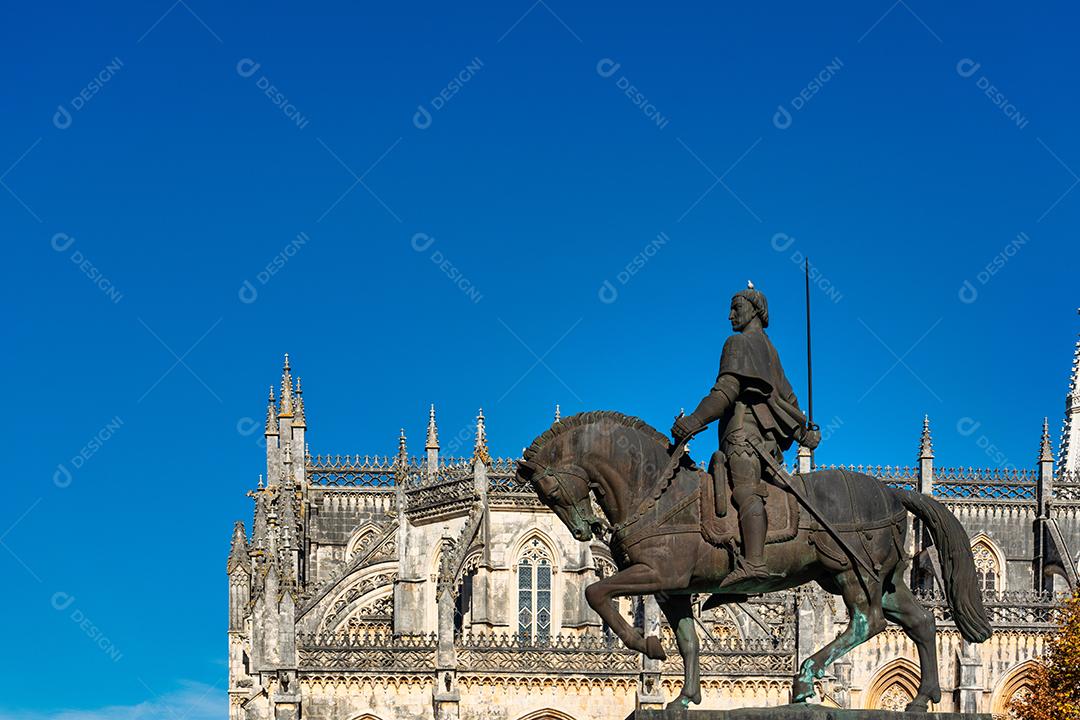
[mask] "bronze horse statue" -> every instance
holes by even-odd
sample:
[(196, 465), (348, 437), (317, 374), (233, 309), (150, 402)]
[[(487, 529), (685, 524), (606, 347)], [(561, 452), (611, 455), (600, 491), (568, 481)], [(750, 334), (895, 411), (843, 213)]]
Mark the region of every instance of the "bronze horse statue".
[[(765, 560), (772, 575), (749, 588), (737, 587), (739, 594), (717, 594), (718, 585), (733, 569), (733, 552), (708, 541), (701, 534), (701, 503), (695, 501), (709, 477), (686, 456), (672, 450), (669, 439), (641, 420), (611, 411), (593, 411), (558, 420), (526, 449), (516, 471), (581, 542), (610, 530), (609, 546), (620, 571), (585, 588), (587, 602), (628, 647), (658, 661), (667, 657), (658, 636), (647, 636), (624, 620), (611, 602), (614, 597), (654, 594), (675, 635), (684, 666), (683, 690), (668, 707), (683, 707), (700, 702), (699, 644), (691, 602), (693, 594), (712, 594), (704, 608), (745, 600), (747, 595), (788, 589), (813, 581), (829, 593), (842, 596), (850, 618), (847, 628), (803, 663), (793, 682), (792, 700), (799, 703), (814, 695), (813, 680), (822, 677), (827, 666), (883, 630), (887, 620), (899, 624), (918, 649), (922, 681), (907, 711), (926, 711), (930, 702), (940, 702), (934, 615), (919, 604), (903, 579), (909, 562), (904, 543), (908, 511), (917, 516), (928, 529), (939, 552), (947, 599), (957, 628), (964, 639), (978, 644), (992, 633), (981, 598), (968, 536), (956, 518), (942, 504), (920, 493), (890, 488), (871, 476), (853, 472), (828, 470), (795, 477), (806, 497), (812, 498), (832, 529), (828, 532), (804, 511), (790, 539), (766, 546)], [(864, 556), (845, 555), (832, 533), (839, 533)], [(592, 497), (607, 520), (593, 513)]]

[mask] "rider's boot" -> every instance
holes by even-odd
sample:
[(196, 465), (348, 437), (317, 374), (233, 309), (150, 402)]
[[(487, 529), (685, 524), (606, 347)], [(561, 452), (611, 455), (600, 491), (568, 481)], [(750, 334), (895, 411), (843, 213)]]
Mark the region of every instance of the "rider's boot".
[(764, 550), (767, 528), (763, 502), (760, 496), (753, 495), (740, 505), (738, 515), (743, 551), (742, 563), (720, 583), (720, 589), (750, 580), (760, 580), (772, 577), (764, 562)]

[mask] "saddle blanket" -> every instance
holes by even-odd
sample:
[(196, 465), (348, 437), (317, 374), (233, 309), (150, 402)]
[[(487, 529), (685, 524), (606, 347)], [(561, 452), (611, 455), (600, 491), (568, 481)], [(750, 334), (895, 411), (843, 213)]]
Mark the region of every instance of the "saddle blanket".
[[(722, 515), (717, 515), (713, 479), (710, 473), (703, 471), (701, 480), (700, 505), (701, 529), (702, 536), (713, 545), (722, 546), (731, 544), (739, 535), (737, 515), (733, 508), (731, 499), (732, 489), (730, 482), (723, 483), (724, 496), (721, 500), (721, 509), (732, 508)], [(765, 509), (768, 525), (766, 544), (770, 544), (788, 541), (795, 537), (799, 528), (800, 507), (795, 496), (772, 484), (766, 482), (768, 493), (765, 502)]]

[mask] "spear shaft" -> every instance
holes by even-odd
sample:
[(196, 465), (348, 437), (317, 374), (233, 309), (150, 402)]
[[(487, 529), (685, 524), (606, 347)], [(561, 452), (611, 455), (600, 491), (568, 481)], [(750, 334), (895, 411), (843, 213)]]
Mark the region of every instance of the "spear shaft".
[[(807, 380), (808, 384), (807, 393), (808, 425), (810, 429), (815, 428), (813, 417), (813, 391), (811, 325), (810, 287), (809, 268), (809, 260), (807, 256), (804, 260), (805, 290), (806, 316), (807, 374)], [(812, 468), (814, 464), (814, 451), (810, 450)]]

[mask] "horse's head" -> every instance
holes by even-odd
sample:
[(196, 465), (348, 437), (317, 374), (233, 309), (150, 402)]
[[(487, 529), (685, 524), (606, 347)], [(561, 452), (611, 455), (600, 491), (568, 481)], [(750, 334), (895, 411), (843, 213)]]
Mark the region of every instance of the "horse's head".
[(593, 538), (594, 527), (602, 524), (593, 512), (590, 499), (590, 481), (587, 473), (581, 466), (570, 464), (551, 466), (542, 465), (529, 460), (522, 460), (518, 462), (517, 472), (518, 476), (532, 485), (542, 503), (553, 511), (556, 515), (570, 530), (574, 538), (580, 541), (589, 541)]
[[(541, 501), (554, 512), (578, 540), (587, 541), (603, 529), (622, 523), (638, 504), (637, 488), (648, 488), (667, 460), (668, 439), (639, 419), (612, 411), (591, 411), (563, 418), (535, 439), (518, 463), (517, 477), (532, 486)], [(595, 515), (592, 493), (606, 520)]]

